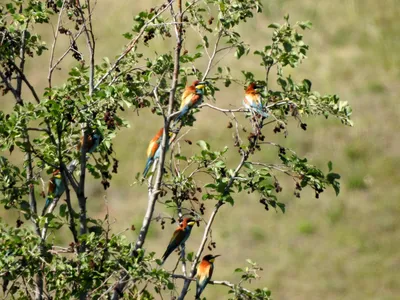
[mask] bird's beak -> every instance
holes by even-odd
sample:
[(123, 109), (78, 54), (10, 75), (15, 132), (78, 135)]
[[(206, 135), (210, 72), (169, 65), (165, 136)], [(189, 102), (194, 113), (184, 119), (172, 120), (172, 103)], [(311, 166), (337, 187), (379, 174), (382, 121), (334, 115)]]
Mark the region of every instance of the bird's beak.
[(206, 81), (202, 81), (204, 82), (199, 82), (196, 86), (197, 89), (204, 89), (207, 84), (208, 86), (208, 82)]
[(213, 259), (210, 259), (210, 261), (212, 264), (215, 260), (215, 258), (220, 256), (222, 255), (216, 255), (211, 258)]

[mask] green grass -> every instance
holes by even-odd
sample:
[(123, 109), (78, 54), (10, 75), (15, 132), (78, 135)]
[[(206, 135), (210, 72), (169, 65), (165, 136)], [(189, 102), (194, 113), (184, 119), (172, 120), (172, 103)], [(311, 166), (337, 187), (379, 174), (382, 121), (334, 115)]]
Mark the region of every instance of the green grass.
[[(237, 196), (234, 208), (223, 206), (214, 223), (213, 238), (217, 243), (216, 252), (224, 255), (216, 261), (214, 279), (240, 282), (240, 276), (233, 273), (234, 268), (246, 266), (245, 259), (250, 258), (264, 268), (261, 279), (254, 281), (249, 287), (266, 286), (272, 290), (274, 299), (338, 299), (355, 300), (367, 298), (393, 300), (400, 294), (400, 279), (398, 275), (400, 240), (400, 220), (399, 157), (398, 121), (400, 117), (398, 102), (400, 71), (400, 23), (399, 19), (400, 7), (396, 0), (381, 2), (372, 0), (304, 1), (284, 0), (278, 1), (264, 1), (265, 10), (240, 31), (255, 50), (269, 41), (271, 31), (266, 26), (273, 22), (281, 22), (284, 14), (289, 13), (291, 20), (310, 20), (314, 25), (313, 30), (305, 33), (305, 40), (310, 43), (309, 59), (297, 70), (291, 72), (295, 79), (309, 78), (313, 83), (313, 88), (323, 93), (336, 93), (353, 106), (355, 128), (345, 128), (338, 120), (320, 118), (304, 120), (310, 125), (306, 133), (294, 124), (287, 139), (272, 133), (272, 129), (267, 128), (268, 139), (293, 147), (299, 155), (309, 157), (311, 162), (326, 170), (326, 162), (332, 160), (335, 172), (342, 174), (342, 190), (338, 199), (332, 190), (324, 193), (316, 200), (311, 192), (303, 192), (301, 199), (294, 198), (290, 181), (283, 181), (281, 200), (287, 204), (286, 214), (265, 211), (254, 196), (243, 193)], [(138, 117), (133, 111), (125, 112), (131, 123), (131, 128), (123, 130), (115, 140), (115, 147), (120, 164), (119, 172), (114, 178), (110, 189), (105, 192), (100, 184), (92, 181), (88, 184), (89, 211), (93, 211), (93, 217), (103, 218), (106, 211), (105, 196), (108, 204), (111, 219), (115, 219), (114, 230), (119, 231), (134, 225), (138, 230), (126, 233), (128, 240), (135, 240), (146, 205), (146, 186), (132, 185), (136, 172), (142, 172), (148, 139), (161, 124), (161, 120), (145, 109)], [(116, 57), (126, 41), (120, 34), (130, 30), (133, 13), (150, 3), (124, 0), (110, 4), (98, 1), (95, 17), (95, 33), (97, 37), (98, 63), (102, 56)], [(226, 127), (228, 120), (214, 112), (205, 109), (195, 116), (199, 120), (186, 137), (191, 140), (210, 139), (212, 147), (221, 148), (231, 144), (231, 133)], [(160, 257), (176, 225), (165, 224), (165, 231), (156, 222), (151, 228), (145, 250), (156, 251)], [(242, 87), (236, 85), (217, 94), (217, 106), (226, 107), (230, 104), (240, 106)], [(48, 64), (48, 56), (29, 63), (31, 80), (42, 88), (46, 85), (46, 69), (36, 67)], [(236, 71), (249, 68), (261, 77), (257, 62), (247, 58), (241, 62), (228, 56), (224, 62)], [(226, 288), (210, 286), (204, 294), (210, 299), (227, 299)], [(203, 226), (194, 229), (186, 248), (190, 251), (195, 251), (202, 235)], [(268, 147), (262, 155), (263, 159), (273, 159), (276, 149)], [(7, 220), (14, 220), (17, 215), (1, 210), (1, 215)], [(61, 66), (63, 73), (74, 64), (74, 60), (68, 60)], [(172, 268), (177, 254), (173, 254), (166, 264), (167, 269)], [(198, 146), (187, 146), (183, 148), (190, 153)], [(43, 29), (43, 36), (48, 39), (51, 33)], [(61, 84), (64, 77), (58, 76), (55, 82)], [(206, 217), (210, 214), (212, 203), (206, 211)], [(60, 40), (60, 46), (65, 44), (67, 40)], [(162, 44), (158, 43), (156, 48), (161, 49)], [(156, 214), (163, 212), (159, 207)], [(64, 240), (65, 246), (71, 241)], [(228, 163), (233, 166), (234, 160)]]

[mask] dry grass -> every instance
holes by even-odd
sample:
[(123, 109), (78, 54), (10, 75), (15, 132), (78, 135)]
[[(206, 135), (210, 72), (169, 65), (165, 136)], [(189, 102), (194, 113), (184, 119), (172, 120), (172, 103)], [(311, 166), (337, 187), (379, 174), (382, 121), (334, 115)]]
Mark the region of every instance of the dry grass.
[[(380, 299), (397, 299), (400, 293), (399, 256), (400, 214), (400, 192), (396, 187), (400, 179), (397, 167), (400, 163), (398, 124), (400, 113), (397, 102), (400, 62), (399, 16), (400, 8), (396, 0), (382, 2), (370, 0), (304, 1), (266, 1), (264, 13), (241, 30), (254, 49), (261, 46), (270, 38), (269, 22), (280, 21), (285, 13), (289, 13), (292, 20), (311, 20), (315, 28), (305, 34), (311, 46), (310, 57), (293, 75), (296, 79), (309, 78), (313, 83), (313, 89), (326, 93), (336, 93), (353, 105), (355, 128), (344, 128), (338, 121), (319, 119), (307, 120), (310, 129), (305, 132), (294, 126), (286, 140), (268, 131), (270, 138), (294, 147), (300, 155), (308, 156), (312, 162), (324, 168), (327, 161), (332, 160), (336, 171), (342, 174), (342, 193), (336, 198), (332, 190), (323, 194), (319, 200), (309, 193), (304, 193), (301, 199), (294, 199), (291, 186), (283, 190), (282, 199), (287, 205), (286, 215), (262, 211), (255, 195), (237, 195), (235, 207), (223, 206), (215, 223), (213, 235), (217, 244), (217, 252), (224, 255), (216, 261), (215, 279), (239, 280), (233, 273), (234, 268), (245, 264), (245, 258), (251, 258), (264, 268), (261, 279), (255, 282), (253, 286), (267, 286), (273, 291), (274, 299), (337, 299), (356, 300), (365, 298)], [(105, 208), (103, 196), (107, 197), (112, 217), (116, 218), (115, 230), (134, 224), (138, 229), (146, 204), (146, 187), (130, 185), (134, 180), (132, 175), (142, 171), (146, 146), (149, 138), (162, 122), (148, 111), (142, 111), (139, 117), (131, 112), (127, 114), (132, 126), (115, 139), (115, 148), (121, 161), (119, 172), (106, 194), (98, 183), (88, 186), (89, 205), (99, 217), (103, 217)], [(125, 42), (120, 34), (129, 30), (134, 12), (151, 3), (123, 0), (118, 0), (111, 5), (106, 1), (99, 1), (95, 17), (98, 52), (98, 58), (104, 56), (115, 57)], [(225, 127), (227, 121), (210, 111), (201, 111), (194, 129), (187, 135), (191, 140), (208, 139), (215, 148), (231, 145), (230, 134)], [(147, 250), (160, 252), (165, 246), (175, 225), (169, 226), (163, 231), (155, 224), (146, 245)], [(44, 57), (30, 64), (30, 78), (41, 87), (45, 86), (46, 70), (39, 67), (49, 60)], [(241, 100), (237, 96), (242, 87), (235, 86), (218, 94), (218, 104), (223, 107), (230, 103), (239, 105)], [(248, 58), (238, 62), (232, 57), (224, 62), (233, 69), (251, 68), (257, 74), (257, 63)], [(204, 294), (211, 299), (225, 299), (226, 288), (221, 287), (209, 287)], [(187, 245), (187, 249), (194, 251), (201, 238), (202, 228), (194, 228), (192, 236)], [(63, 65), (63, 72), (72, 65), (71, 61)], [(173, 254), (166, 267), (172, 267)], [(129, 233), (128, 239), (134, 240), (136, 235)], [(62, 75), (57, 82), (62, 83)]]

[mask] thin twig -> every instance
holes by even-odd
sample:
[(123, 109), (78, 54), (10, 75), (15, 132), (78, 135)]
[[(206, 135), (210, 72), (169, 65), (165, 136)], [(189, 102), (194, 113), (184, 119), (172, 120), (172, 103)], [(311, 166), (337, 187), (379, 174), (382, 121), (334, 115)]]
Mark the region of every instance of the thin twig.
[(146, 31), (147, 27), (162, 14), (166, 10), (173, 4), (174, 0), (169, 0), (171, 1), (168, 1), (164, 8), (160, 9), (150, 20), (145, 23), (138, 34), (135, 38), (131, 40), (127, 47), (124, 51), (116, 60), (109, 70), (104, 74), (94, 86), (94, 90), (98, 88), (98, 87), (114, 70), (118, 65), (123, 58), (131, 51)]
[[(209, 58), (208, 64), (206, 70), (203, 75), (202, 81), (204, 81), (208, 75), (212, 67), (212, 64), (214, 60), (217, 53), (218, 47), (220, 41), (222, 36), (223, 30), (221, 29), (218, 33), (217, 39), (214, 45), (213, 53), (212, 54)], [(205, 48), (206, 50), (206, 47)]]
[[(231, 283), (232, 282), (226, 281), (219, 281), (213, 280), (215, 281), (209, 281), (209, 284), (216, 285), (221, 285), (229, 287), (232, 289), (238, 289), (247, 293), (254, 295), (254, 292), (251, 291), (239, 285)], [(189, 281), (194, 281), (197, 279), (193, 277), (188, 277), (183, 275), (175, 274), (170, 274), (171, 277), (177, 279), (183, 279)]]
[(35, 131), (44, 132), (48, 133), (48, 129), (44, 128), (38, 128), (28, 127), (27, 130), (30, 131)]
[(208, 103), (204, 103), (200, 105), (199, 108), (204, 107), (209, 107), (213, 109), (218, 111), (227, 113), (228, 112), (247, 112), (248, 110), (244, 108), (232, 109), (223, 109), (212, 105)]
[(254, 295), (254, 292), (251, 291), (238, 285), (236, 285), (227, 281), (210, 281), (209, 284), (217, 285), (221, 285), (229, 287), (232, 289), (238, 289), (247, 293)]
[(7, 89), (11, 91), (17, 103), (23, 106), (23, 101), (17, 91), (11, 84), (10, 82), (2, 71), (0, 71), (0, 76), (5, 85), (6, 85)]
[(54, 69), (65, 56), (69, 52), (69, 48), (62, 57), (62, 58), (58, 60), (56, 64), (53, 67), (53, 62), (55, 51), (59, 30), (61, 23), (62, 16), (64, 9), (64, 5), (66, 1), (67, 0), (63, 0), (62, 6), (61, 6), (58, 17), (57, 26), (55, 30), (52, 26), (54, 36), (51, 50), (50, 55), (49, 67), (48, 80), (48, 87), (51, 88), (52, 86), (51, 79), (52, 81), (52, 73)]

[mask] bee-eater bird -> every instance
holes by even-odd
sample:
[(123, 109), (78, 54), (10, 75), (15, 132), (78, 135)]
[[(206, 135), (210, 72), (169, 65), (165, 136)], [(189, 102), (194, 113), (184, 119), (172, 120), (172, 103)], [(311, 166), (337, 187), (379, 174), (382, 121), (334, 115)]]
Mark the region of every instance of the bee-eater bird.
[(60, 171), (56, 170), (52, 175), (48, 183), (48, 188), (46, 201), (43, 210), (44, 212), (51, 203), (54, 198), (59, 198), (64, 193), (65, 189), (64, 183), (63, 183)]
[(175, 124), (190, 111), (190, 109), (198, 107), (202, 102), (203, 101), (204, 89), (207, 82), (202, 82), (197, 80), (196, 79), (191, 86), (186, 87), (182, 95), (181, 100), (180, 110), (178, 115), (175, 120)]
[(171, 253), (180, 246), (185, 243), (188, 238), (189, 238), (192, 228), (195, 223), (194, 219), (192, 218), (184, 218), (180, 226), (176, 229), (162, 258), (162, 264), (163, 264)]
[[(87, 139), (86, 143), (87, 147), (85, 147), (87, 151), (87, 153), (93, 153), (95, 150), (99, 145), (101, 143), (102, 137), (100, 134), (96, 133), (92, 134), (87, 135)], [(80, 142), (77, 147), (78, 151), (83, 147), (83, 136), (81, 136), (80, 141)]]
[(257, 90), (258, 88), (262, 88), (262, 86), (258, 86), (253, 81), (247, 88), (245, 92), (245, 97), (243, 101), (244, 106), (252, 113), (255, 113), (260, 115), (263, 117), (267, 118), (268, 114), (263, 111), (262, 99), (260, 94)]
[[(147, 149), (147, 157), (148, 157), (145, 168), (143, 173), (143, 177), (147, 177), (146, 176), (151, 166), (156, 159), (160, 157), (161, 151), (161, 143), (162, 141), (164, 128), (161, 128), (153, 138), (150, 142), (149, 145)], [(174, 139), (176, 135), (172, 132), (169, 132), (168, 135), (166, 151), (168, 151), (169, 145)]]
[(216, 257), (220, 256), (221, 255), (216, 255), (214, 256), (209, 254), (209, 255), (204, 256), (203, 259), (200, 263), (197, 268), (196, 281), (196, 294), (195, 299), (200, 299), (200, 296), (204, 289), (211, 279), (213, 273), (214, 267), (214, 261)]

